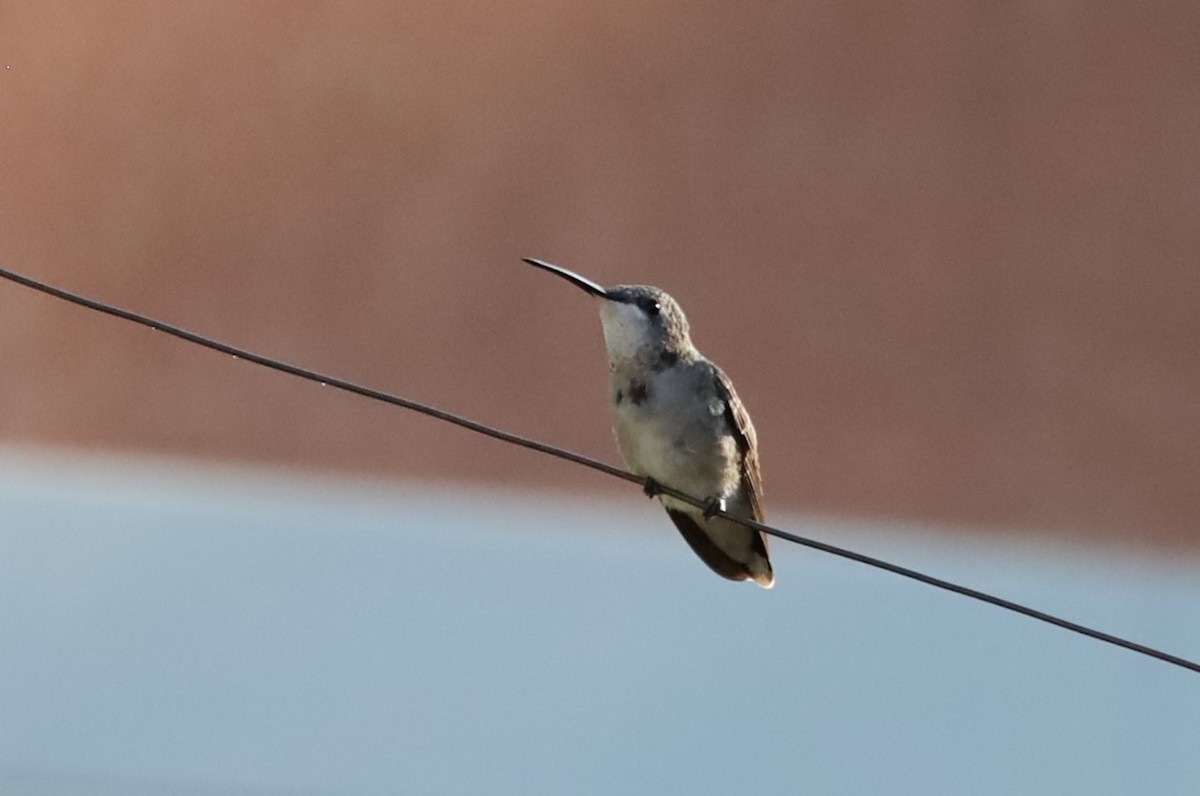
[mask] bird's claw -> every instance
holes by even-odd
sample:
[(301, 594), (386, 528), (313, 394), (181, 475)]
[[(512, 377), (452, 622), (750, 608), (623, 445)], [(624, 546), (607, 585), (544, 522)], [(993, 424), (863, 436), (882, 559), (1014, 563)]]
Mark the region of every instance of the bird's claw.
[(653, 498), (661, 494), (662, 489), (659, 483), (652, 478), (647, 477), (643, 484), (643, 493), (649, 498)]
[(703, 515), (704, 519), (711, 519), (719, 512), (725, 512), (727, 508), (725, 498), (714, 497), (707, 500), (703, 509)]

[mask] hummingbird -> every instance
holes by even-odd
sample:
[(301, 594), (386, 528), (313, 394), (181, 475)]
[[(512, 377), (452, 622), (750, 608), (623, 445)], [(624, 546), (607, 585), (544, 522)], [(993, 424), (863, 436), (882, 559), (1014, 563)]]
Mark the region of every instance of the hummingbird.
[[(691, 341), (688, 321), (677, 302), (660, 288), (641, 285), (622, 285), (606, 288), (567, 269), (538, 259), (524, 258), (524, 262), (562, 277), (598, 300), (604, 340), (609, 360), (609, 392), (616, 443), (628, 469), (646, 479), (645, 492), (650, 497), (658, 497), (676, 528), (699, 558), (718, 575), (734, 581), (750, 580), (767, 589), (775, 584), (765, 535), (715, 514), (719, 511), (763, 522), (761, 477), (755, 431), (749, 415), (725, 373), (699, 352)], [(703, 510), (660, 492), (661, 485), (669, 487), (707, 502)]]

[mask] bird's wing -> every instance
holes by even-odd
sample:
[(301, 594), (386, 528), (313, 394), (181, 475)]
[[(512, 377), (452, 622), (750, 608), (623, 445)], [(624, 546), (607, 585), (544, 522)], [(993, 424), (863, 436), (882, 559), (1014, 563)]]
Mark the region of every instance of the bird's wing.
[(739, 451), (743, 459), (742, 487), (749, 500), (754, 520), (761, 522), (765, 519), (760, 502), (763, 492), (757, 445), (756, 434), (750, 417), (743, 403), (737, 395), (732, 383), (722, 370), (714, 364), (713, 368), (716, 387), (726, 406), (725, 416), (734, 434)]

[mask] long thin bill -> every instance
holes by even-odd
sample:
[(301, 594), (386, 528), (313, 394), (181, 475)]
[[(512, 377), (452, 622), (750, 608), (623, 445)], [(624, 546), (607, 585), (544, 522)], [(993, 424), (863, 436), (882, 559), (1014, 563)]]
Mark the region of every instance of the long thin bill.
[(607, 289), (565, 268), (540, 260), (529, 258), (523, 258), (524, 262), (557, 275), (565, 279), (592, 295), (607, 298)]

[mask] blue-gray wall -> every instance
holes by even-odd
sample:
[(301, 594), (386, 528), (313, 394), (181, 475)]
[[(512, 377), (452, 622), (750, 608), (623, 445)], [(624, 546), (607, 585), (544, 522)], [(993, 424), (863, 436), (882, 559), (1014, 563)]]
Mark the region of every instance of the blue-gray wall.
[[(1195, 794), (1200, 788), (1200, 676), (806, 549), (774, 544), (779, 584), (772, 592), (724, 582), (703, 569), (658, 511), (631, 487), (628, 499), (611, 504), (424, 484), (365, 484), (246, 471), (188, 469), (170, 462), (80, 459), (0, 447), (0, 793), (9, 794), (761, 793)], [(1011, 538), (955, 542), (952, 534), (779, 516), (773, 519), (808, 535), (886, 557), (1189, 655), (1200, 656), (1200, 562), (1105, 558), (1093, 552), (1021, 548)]]

